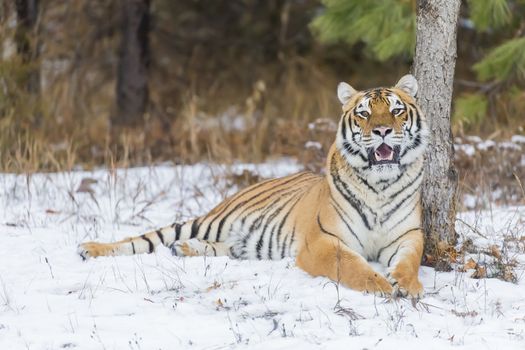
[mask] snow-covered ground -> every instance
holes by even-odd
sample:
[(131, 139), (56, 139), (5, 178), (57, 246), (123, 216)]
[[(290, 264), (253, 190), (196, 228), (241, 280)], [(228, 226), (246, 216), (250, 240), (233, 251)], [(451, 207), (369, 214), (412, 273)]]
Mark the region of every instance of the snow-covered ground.
[(516, 260), (517, 284), (494, 279), (471, 279), (472, 272), (437, 272), (427, 267), (421, 268), (420, 275), (427, 295), (417, 305), (406, 299), (387, 300), (346, 289), (324, 278), (313, 278), (296, 268), (293, 261), (237, 261), (226, 258), (183, 258), (171, 256), (168, 248), (161, 248), (154, 254), (129, 257), (101, 258), (83, 262), (76, 253), (76, 244), (88, 240), (108, 241), (141, 233), (145, 230), (203, 213), (237, 188), (223, 175), (248, 169), (256, 171), (264, 177), (279, 176), (296, 171), (300, 167), (290, 159), (260, 165), (214, 166), (210, 165), (168, 166), (111, 171), (78, 172), (24, 176), (0, 174), (0, 349), (212, 349), (235, 348), (266, 349), (390, 349), (402, 346), (407, 349), (525, 349), (525, 238), (525, 207), (495, 208), (491, 212), (463, 213), (457, 227), (463, 241), (471, 238), (478, 247), (501, 246), (506, 238), (513, 238), (501, 251)]

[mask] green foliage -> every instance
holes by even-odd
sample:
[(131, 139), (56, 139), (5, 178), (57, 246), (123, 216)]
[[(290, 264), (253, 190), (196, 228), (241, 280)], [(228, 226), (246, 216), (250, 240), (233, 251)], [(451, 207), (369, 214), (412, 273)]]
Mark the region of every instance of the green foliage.
[[(522, 15), (525, 11), (525, 0), (468, 0), (469, 15), (478, 32), (485, 32), (482, 37), (493, 47), (476, 63), (472, 67), (476, 74), (479, 81), (491, 81), (491, 84), (482, 84), (477, 96), (460, 97), (455, 104), (457, 109), (455, 116), (466, 125), (477, 126), (483, 119), (489, 105), (495, 120), (502, 121), (508, 126), (518, 126), (522, 124), (523, 105), (523, 84), (525, 80), (525, 19)], [(482, 102), (482, 96), (490, 96), (490, 99), (486, 98)]]
[(480, 124), (483, 120), (486, 115), (487, 111), (488, 103), (486, 96), (482, 94), (472, 93), (466, 93), (455, 99), (454, 104), (454, 113), (453, 117), (455, 121), (463, 123), (466, 125)]
[(505, 42), (491, 51), (479, 62), (473, 67), (477, 74), (479, 79), (483, 81), (493, 79), (497, 81), (502, 81), (512, 77), (525, 78), (525, 37), (512, 39)]
[(489, 29), (497, 29), (502, 27), (509, 23), (511, 18), (511, 13), (509, 8), (509, 4), (507, 0), (468, 0), (468, 4), (470, 12), (470, 18), (473, 22), (477, 30), (481, 31), (485, 31)]
[(352, 45), (361, 41), (365, 43), (375, 58), (383, 61), (395, 56), (402, 55), (413, 56), (415, 41), (415, 14), (412, 7), (412, 1), (387, 0), (381, 1), (339, 0), (322, 0), (326, 8), (324, 13), (312, 22), (312, 28), (321, 41), (329, 43), (343, 41)]

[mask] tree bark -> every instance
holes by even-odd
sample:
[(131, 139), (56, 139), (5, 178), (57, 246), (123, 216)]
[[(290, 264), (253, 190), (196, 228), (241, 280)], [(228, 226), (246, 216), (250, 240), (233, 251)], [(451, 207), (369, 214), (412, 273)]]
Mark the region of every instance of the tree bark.
[(423, 223), (427, 238), (426, 251), (435, 254), (440, 242), (444, 241), (450, 244), (454, 243), (456, 239), (455, 227), (456, 197), (458, 178), (454, 163), (454, 153), (450, 118), (454, 71), (457, 52), (456, 36), (460, 5), (460, 0), (419, 0), (417, 4), (417, 23), (416, 46), (414, 65), (414, 71), (419, 87), (417, 99), (419, 105), (426, 116), (430, 129), (430, 142), (426, 156), (425, 175), (423, 182), (423, 194), (422, 198), (424, 214)]
[(116, 113), (112, 119), (112, 124), (117, 125), (134, 126), (139, 125), (147, 108), (148, 98), (148, 81), (149, 47), (148, 38), (150, 22), (149, 14), (150, 0), (121, 0), (122, 18), (121, 36), (122, 34), (119, 56), (117, 83), (116, 89), (117, 109)]

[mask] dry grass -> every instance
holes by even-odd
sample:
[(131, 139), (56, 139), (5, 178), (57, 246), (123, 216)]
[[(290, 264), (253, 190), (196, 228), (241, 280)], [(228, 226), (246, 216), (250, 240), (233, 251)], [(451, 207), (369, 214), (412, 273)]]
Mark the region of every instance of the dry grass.
[[(308, 124), (319, 118), (330, 118), (335, 121), (339, 116), (339, 106), (334, 93), (337, 80), (329, 70), (318, 68), (312, 60), (297, 59), (289, 62), (284, 70), (267, 67), (260, 68), (254, 77), (265, 77), (255, 80), (251, 88), (244, 90), (241, 83), (233, 82), (220, 88), (185, 93), (181, 107), (168, 109), (167, 114), (159, 111), (165, 101), (154, 101), (140, 128), (111, 129), (109, 125), (110, 112), (112, 107), (110, 82), (103, 85), (98, 94), (85, 103), (99, 106), (96, 111), (78, 103), (81, 98), (70, 96), (75, 82), (70, 79), (59, 79), (45, 91), (45, 101), (31, 103), (28, 94), (18, 89), (13, 76), (3, 76), (0, 81), (10, 83), (10, 91), (15, 97), (4, 96), (3, 116), (0, 120), (0, 131), (4, 137), (0, 140), (0, 154), (1, 170), (5, 172), (25, 172), (70, 170), (76, 165), (86, 168), (115, 165), (123, 167), (170, 160), (176, 163), (195, 162), (205, 160), (227, 163), (237, 160), (259, 162), (269, 157), (288, 156), (309, 157), (303, 145), (313, 136)], [(333, 134), (322, 140), (325, 144), (332, 141)], [(90, 94), (85, 91), (78, 91), (83, 96)]]

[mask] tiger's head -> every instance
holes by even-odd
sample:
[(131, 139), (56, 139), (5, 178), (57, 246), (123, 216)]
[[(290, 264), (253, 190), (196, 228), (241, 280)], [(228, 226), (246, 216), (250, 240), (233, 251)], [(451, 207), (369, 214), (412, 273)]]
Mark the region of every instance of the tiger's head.
[(336, 146), (351, 167), (371, 177), (381, 180), (397, 176), (406, 166), (423, 157), (428, 137), (428, 129), (424, 118), (414, 99), (418, 89), (417, 80), (411, 75), (404, 75), (393, 88), (376, 88), (363, 91), (357, 91), (348, 84), (343, 82), (339, 84), (337, 92), (338, 97), (342, 104), (343, 113), (336, 139)]

